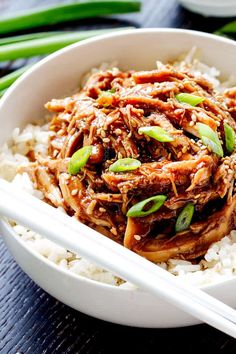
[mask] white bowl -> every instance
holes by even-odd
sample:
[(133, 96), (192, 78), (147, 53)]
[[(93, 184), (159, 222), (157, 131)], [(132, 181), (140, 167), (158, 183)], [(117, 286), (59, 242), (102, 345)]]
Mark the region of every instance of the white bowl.
[(179, 0), (179, 1), (183, 6), (189, 10), (205, 16), (222, 17), (231, 17), (236, 15), (236, 1), (234, 0)]
[[(0, 146), (8, 139), (13, 129), (18, 126), (22, 127), (36, 118), (42, 117), (45, 113), (43, 106), (45, 102), (54, 97), (59, 97), (68, 93), (76, 87), (82, 74), (91, 68), (105, 61), (110, 62), (117, 59), (122, 69), (153, 69), (157, 59), (165, 61), (174, 59), (184, 52), (189, 50), (192, 46), (196, 46), (202, 50), (202, 60), (207, 63), (220, 69), (225, 77), (229, 76), (235, 69), (236, 44), (232, 41), (207, 34), (192, 31), (168, 29), (143, 29), (125, 31), (90, 39), (68, 47), (46, 58), (32, 68), (11, 87), (0, 103), (0, 122), (4, 129), (0, 129)], [(37, 284), (54, 297), (66, 304), (80, 311), (95, 317), (112, 322), (126, 325), (157, 328), (185, 326), (199, 323), (199, 321), (168, 303), (140, 290), (130, 290), (103, 284), (73, 274), (62, 269), (33, 251), (27, 248), (25, 244), (4, 221), (0, 221), (0, 230), (6, 244), (19, 265)], [(204, 287), (206, 291), (230, 305), (236, 306), (236, 277), (214, 285)]]

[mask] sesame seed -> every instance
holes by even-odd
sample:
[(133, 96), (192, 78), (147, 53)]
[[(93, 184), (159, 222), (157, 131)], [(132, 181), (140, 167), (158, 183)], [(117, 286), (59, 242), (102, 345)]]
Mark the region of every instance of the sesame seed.
[(182, 149), (182, 153), (186, 153), (187, 151), (187, 147), (185, 145)]
[(102, 212), (106, 212), (106, 209), (102, 207), (99, 207), (99, 211)]
[(74, 196), (78, 193), (78, 189), (74, 189), (71, 191), (71, 195)]
[(182, 156), (182, 152), (180, 152), (182, 151), (178, 152), (177, 157), (178, 158), (180, 158)]
[(100, 132), (101, 136), (101, 137), (105, 138), (106, 136), (106, 134), (104, 130), (101, 130), (101, 134)]
[(92, 214), (97, 203), (97, 201), (96, 200), (92, 200), (87, 208), (87, 214), (91, 215)]
[(110, 141), (110, 139), (108, 138), (103, 138), (103, 142), (105, 143), (109, 143)]
[(73, 135), (74, 134), (76, 130), (74, 126), (70, 131), (70, 135)]
[(191, 117), (193, 122), (196, 122), (197, 120), (197, 116), (193, 113)]
[(110, 231), (111, 231), (112, 234), (117, 235), (117, 231), (113, 226)]
[(120, 135), (122, 133), (121, 129), (117, 128), (115, 131), (115, 133), (116, 135)]
[(64, 130), (62, 129), (61, 129), (56, 133), (61, 136), (62, 135), (64, 134)]
[(134, 238), (138, 241), (142, 240), (141, 239), (141, 236), (139, 235), (134, 235)]
[(56, 157), (59, 152), (56, 148), (53, 152), (53, 157)]
[(192, 126), (190, 127), (194, 126), (195, 122), (194, 124), (194, 121), (190, 121), (189, 126)]

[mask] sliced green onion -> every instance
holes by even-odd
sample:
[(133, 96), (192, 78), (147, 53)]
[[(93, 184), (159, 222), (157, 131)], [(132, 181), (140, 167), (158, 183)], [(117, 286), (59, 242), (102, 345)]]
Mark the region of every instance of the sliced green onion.
[(236, 135), (233, 129), (226, 123), (224, 123), (224, 128), (225, 138), (226, 148), (228, 152), (232, 152), (234, 150), (235, 144)]
[[(128, 217), (144, 217), (148, 215), (157, 211), (164, 203), (167, 198), (165, 195), (157, 195), (144, 200), (132, 206), (128, 211), (126, 215)], [(152, 205), (148, 210), (144, 210), (145, 206), (149, 203), (152, 203)]]
[(141, 162), (139, 160), (131, 158), (124, 158), (118, 160), (109, 167), (109, 171), (114, 172), (120, 172), (131, 171), (136, 169), (140, 167), (141, 166)]
[(11, 84), (23, 74), (31, 65), (30, 65), (23, 67), (11, 73), (0, 78), (0, 90), (3, 90), (11, 86)]
[(103, 1), (97, 0), (90, 1), (87, 0), (71, 3), (52, 6), (35, 10), (19, 12), (14, 15), (6, 17), (1, 17), (0, 22), (0, 34), (3, 34), (41, 26), (46, 26), (63, 22), (87, 18), (92, 18), (100, 16), (133, 12), (139, 11), (141, 6), (141, 2), (133, 0), (119, 0), (114, 1), (104, 0)]
[(158, 141), (163, 142), (170, 142), (174, 140), (174, 138), (170, 135), (165, 130), (160, 127), (156, 126), (146, 126), (148, 127), (143, 127), (139, 128), (138, 133), (140, 134), (144, 134)]
[(114, 88), (111, 88), (111, 89), (106, 92), (108, 92), (112, 94), (116, 92), (116, 88), (112, 87)]
[(204, 101), (206, 99), (203, 97), (197, 96), (192, 94), (184, 93), (180, 93), (175, 96), (177, 100), (181, 103), (186, 103), (192, 106), (196, 106), (200, 103)]
[(206, 136), (202, 136), (201, 141), (202, 139), (203, 144), (206, 146), (213, 152), (221, 157), (223, 157), (223, 151), (221, 146), (217, 144), (213, 141), (207, 137)]
[(194, 212), (194, 206), (192, 203), (188, 203), (180, 213), (177, 219), (175, 226), (175, 230), (176, 232), (180, 232), (185, 230), (188, 229), (191, 223)]
[(112, 32), (122, 29), (120, 28), (116, 28), (114, 29), (88, 30), (71, 33), (60, 34), (37, 39), (24, 41), (6, 45), (0, 45), (0, 61), (4, 61), (13, 60), (21, 58), (26, 58), (41, 55), (48, 54), (53, 52), (66, 46), (91, 37)]
[(84, 146), (84, 147), (78, 150), (74, 153), (70, 159), (68, 170), (68, 173), (72, 175), (76, 175), (86, 164), (92, 152), (92, 146)]
[(97, 100), (98, 104), (104, 106), (102, 107), (107, 108), (113, 104), (113, 98), (112, 94), (109, 90), (107, 91), (102, 91), (99, 95), (99, 96)]
[(201, 123), (197, 123), (196, 125), (198, 129), (203, 144), (210, 148), (213, 152), (221, 157), (223, 157), (224, 156), (223, 149), (218, 136), (217, 132), (213, 131), (208, 125)]
[(105, 91), (101, 91), (99, 94), (99, 98), (100, 97), (104, 95), (108, 95), (109, 96), (115, 93), (116, 92), (116, 88), (112, 88), (110, 89)]

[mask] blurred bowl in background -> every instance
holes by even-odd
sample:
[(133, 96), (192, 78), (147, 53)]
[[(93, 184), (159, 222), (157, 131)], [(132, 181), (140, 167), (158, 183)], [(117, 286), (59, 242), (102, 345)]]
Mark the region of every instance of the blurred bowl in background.
[(195, 12), (199, 14), (207, 16), (220, 17), (231, 17), (236, 15), (236, 0), (179, 0), (180, 3), (187, 9), (193, 12)]

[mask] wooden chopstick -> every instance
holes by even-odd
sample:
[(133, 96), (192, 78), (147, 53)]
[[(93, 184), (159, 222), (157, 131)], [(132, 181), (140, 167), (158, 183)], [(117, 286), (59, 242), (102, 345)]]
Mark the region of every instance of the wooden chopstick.
[(199, 289), (188, 284), (147, 260), (141, 257), (90, 228), (47, 204), (24, 192), (4, 180), (0, 179), (0, 213), (5, 216), (14, 220), (30, 228), (56, 243), (69, 250), (75, 252), (126, 280), (182, 309), (195, 317), (224, 332), (236, 338), (236, 311), (227, 305), (211, 296)]

